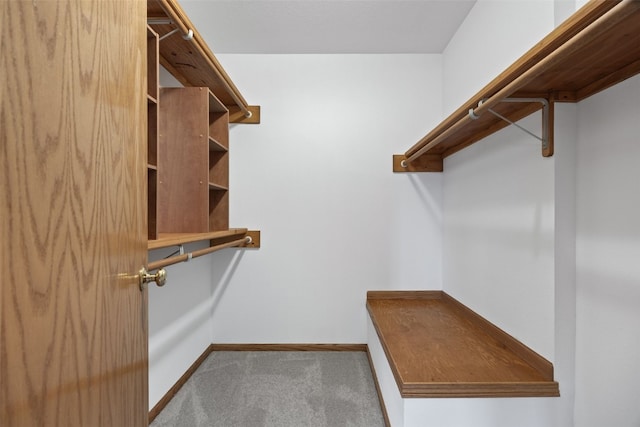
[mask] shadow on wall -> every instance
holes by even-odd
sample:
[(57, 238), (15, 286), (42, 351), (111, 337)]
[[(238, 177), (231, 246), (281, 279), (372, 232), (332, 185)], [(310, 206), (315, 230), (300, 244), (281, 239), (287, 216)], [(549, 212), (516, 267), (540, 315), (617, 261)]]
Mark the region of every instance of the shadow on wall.
[[(212, 286), (212, 299), (210, 314), (212, 317), (220, 302), (244, 255), (246, 250), (229, 249), (231, 250), (222, 250), (215, 261), (211, 264), (212, 274), (211, 282)], [(220, 268), (223, 266), (227, 266), (224, 268)]]
[(435, 200), (434, 197), (429, 190), (429, 186), (426, 181), (428, 177), (424, 174), (420, 174), (424, 176), (416, 176), (416, 174), (408, 173), (409, 179), (429, 217), (437, 219), (438, 223), (440, 223), (442, 219), (442, 215), (440, 201)]
[[(173, 348), (179, 346), (186, 336), (209, 321), (237, 268), (244, 254), (244, 250), (226, 249), (221, 251), (195, 259), (189, 262), (172, 266), (174, 271), (169, 272), (173, 281), (167, 283), (166, 287), (152, 290), (154, 296), (150, 300), (150, 307), (155, 313), (150, 318), (149, 361), (151, 366), (162, 358)], [(160, 258), (168, 254), (159, 254)]]
[(183, 341), (185, 336), (187, 336), (195, 329), (206, 323), (210, 317), (211, 299), (207, 299), (196, 305), (179, 317), (173, 322), (150, 337), (149, 342), (149, 365), (152, 366), (167, 355), (170, 351), (180, 345)]
[[(161, 288), (154, 285), (149, 286), (149, 336), (152, 337), (169, 327), (186, 315), (195, 307), (211, 296), (211, 290), (208, 282), (210, 275), (210, 265), (211, 259), (207, 255), (189, 261), (172, 265), (164, 268), (167, 272), (167, 284)], [(172, 256), (176, 251), (176, 247), (171, 247), (149, 251), (149, 261), (155, 261)], [(207, 248), (206, 241), (184, 245), (184, 253)]]

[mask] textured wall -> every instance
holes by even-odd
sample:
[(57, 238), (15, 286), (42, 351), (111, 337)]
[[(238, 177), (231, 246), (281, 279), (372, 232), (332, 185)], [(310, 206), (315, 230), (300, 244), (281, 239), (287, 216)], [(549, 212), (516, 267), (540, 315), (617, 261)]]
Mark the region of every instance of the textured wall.
[(640, 194), (638, 190), (640, 149), (638, 142), (640, 109), (640, 75), (578, 104), (579, 127), (577, 195), (577, 220), (576, 269), (577, 289), (576, 312), (576, 384), (575, 425), (582, 427), (596, 427), (606, 425), (629, 427), (640, 425), (640, 412), (637, 397), (640, 393), (640, 372), (636, 366), (640, 356), (640, 263)]
[[(441, 56), (417, 55), (220, 55), (226, 69), (251, 100), (262, 106), (262, 123), (257, 126), (235, 126), (231, 133), (231, 225), (262, 229), (262, 249), (245, 253), (235, 270), (213, 315), (214, 342), (266, 343), (301, 342), (334, 343), (366, 342), (365, 294), (368, 289), (441, 289), (441, 175), (433, 174), (411, 176), (391, 173), (391, 154), (404, 151), (441, 117)], [(216, 257), (217, 272), (231, 267), (221, 259)]]

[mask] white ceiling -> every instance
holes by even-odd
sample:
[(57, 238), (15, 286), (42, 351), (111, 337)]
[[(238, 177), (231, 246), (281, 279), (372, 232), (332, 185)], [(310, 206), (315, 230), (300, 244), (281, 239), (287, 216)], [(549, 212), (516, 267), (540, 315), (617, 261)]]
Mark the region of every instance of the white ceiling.
[(469, 12), (476, 0), (180, 0), (181, 5), (213, 52), (218, 53), (431, 53), (441, 53)]

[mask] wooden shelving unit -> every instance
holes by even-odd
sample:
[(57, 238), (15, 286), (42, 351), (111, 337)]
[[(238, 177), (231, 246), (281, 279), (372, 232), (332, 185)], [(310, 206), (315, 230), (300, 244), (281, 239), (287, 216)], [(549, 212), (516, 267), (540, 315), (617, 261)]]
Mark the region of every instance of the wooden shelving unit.
[[(229, 229), (229, 123), (260, 123), (260, 106), (249, 106), (176, 1), (172, 0), (147, 0), (148, 37), (148, 113), (149, 121), (148, 140), (149, 249), (179, 245), (197, 241), (210, 240), (210, 246), (227, 245), (244, 237), (251, 237), (251, 243), (242, 243), (243, 247), (259, 247), (259, 232), (241, 228)], [(159, 65), (163, 66), (185, 87), (173, 88), (160, 88), (158, 83)]]
[[(244, 98), (206, 44), (184, 11), (175, 0), (147, 0), (147, 18), (156, 22), (162, 22), (171, 21), (171, 23), (161, 23), (153, 25), (154, 30), (162, 37), (178, 28), (180, 34), (175, 34), (163, 39), (160, 45), (160, 64), (164, 67), (181, 83), (185, 86), (208, 87), (211, 91), (230, 111), (230, 123), (260, 123), (260, 106), (249, 106)], [(190, 29), (193, 34), (192, 39), (186, 40), (181, 36), (189, 34)], [(251, 117), (244, 117), (243, 107), (251, 112)]]
[[(506, 98), (545, 98), (553, 109), (553, 102), (577, 102), (618, 83), (640, 72), (640, 2), (631, 0), (593, 0), (584, 6), (514, 63), (402, 155), (394, 156), (394, 172), (440, 172), (443, 168), (443, 159), (473, 144), (505, 127), (508, 123), (490, 113), (489, 108), (514, 122), (523, 118), (540, 109), (541, 105), (535, 102), (513, 103), (500, 102)], [(542, 151), (544, 156), (551, 156), (553, 152), (553, 140), (551, 135), (550, 146)], [(472, 108), (480, 118), (471, 119), (469, 112)], [(553, 113), (549, 129), (553, 129)], [(478, 107), (481, 100), (486, 100), (482, 106)], [(413, 161), (402, 163), (413, 156)]]

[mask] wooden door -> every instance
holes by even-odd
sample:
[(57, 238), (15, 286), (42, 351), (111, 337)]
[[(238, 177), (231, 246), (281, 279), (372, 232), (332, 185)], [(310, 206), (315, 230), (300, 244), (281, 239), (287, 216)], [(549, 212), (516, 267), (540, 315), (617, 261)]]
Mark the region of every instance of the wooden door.
[(134, 0), (0, 0), (0, 209), (1, 238), (0, 313), (0, 426), (147, 426), (147, 295), (138, 289), (136, 272), (146, 263), (146, 52), (146, 3)]

